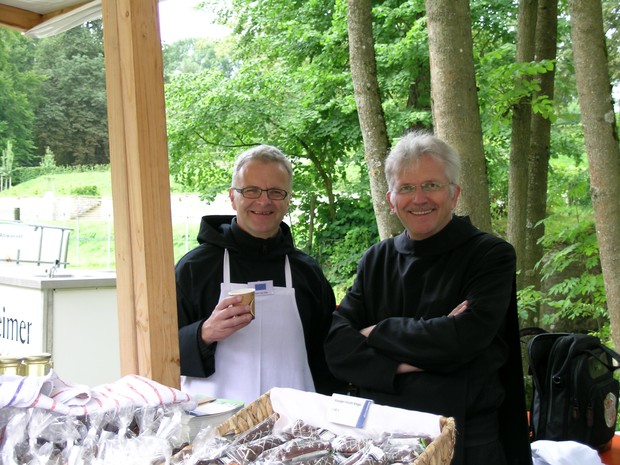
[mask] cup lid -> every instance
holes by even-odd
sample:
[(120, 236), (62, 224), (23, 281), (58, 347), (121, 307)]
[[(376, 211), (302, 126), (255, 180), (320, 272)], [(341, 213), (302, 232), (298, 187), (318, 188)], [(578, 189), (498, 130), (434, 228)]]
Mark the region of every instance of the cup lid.
[(255, 292), (255, 289), (253, 288), (240, 288), (242, 289), (237, 289), (229, 291), (228, 294), (231, 295), (241, 295)]

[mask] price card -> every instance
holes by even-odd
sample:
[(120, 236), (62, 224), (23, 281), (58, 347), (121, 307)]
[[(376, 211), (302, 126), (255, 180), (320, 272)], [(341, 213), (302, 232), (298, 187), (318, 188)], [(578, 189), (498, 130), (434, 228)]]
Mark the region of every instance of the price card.
[(373, 402), (372, 400), (339, 394), (333, 394), (328, 406), (327, 413), (327, 420), (331, 422), (358, 428), (363, 428), (370, 406)]

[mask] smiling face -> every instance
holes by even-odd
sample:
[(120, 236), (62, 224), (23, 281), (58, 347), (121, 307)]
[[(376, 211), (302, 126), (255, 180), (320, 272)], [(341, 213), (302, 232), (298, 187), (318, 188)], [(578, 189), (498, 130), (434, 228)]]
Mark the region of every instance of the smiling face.
[[(442, 230), (450, 221), (460, 193), (460, 186), (451, 184), (446, 175), (444, 163), (431, 155), (423, 155), (423, 156), (397, 173), (392, 191), (387, 193), (387, 200), (393, 213), (398, 217), (408, 233), (409, 237), (415, 240), (422, 240), (430, 237)], [(440, 189), (430, 192), (424, 192), (420, 186), (424, 183), (437, 183), (444, 186)], [(400, 193), (402, 186), (416, 186), (414, 192)]]
[(286, 190), (289, 194), (284, 200), (273, 200), (269, 199), (266, 192), (262, 192), (260, 197), (256, 199), (249, 199), (233, 189), (229, 189), (229, 195), (234, 209), (237, 213), (237, 223), (244, 231), (255, 237), (266, 239), (274, 236), (279, 232), (280, 224), (289, 208), (291, 186), (291, 182), (288, 172), (279, 162), (265, 162), (257, 160), (249, 160), (241, 169), (235, 179), (235, 188), (257, 187), (263, 189), (270, 189), (274, 188)]

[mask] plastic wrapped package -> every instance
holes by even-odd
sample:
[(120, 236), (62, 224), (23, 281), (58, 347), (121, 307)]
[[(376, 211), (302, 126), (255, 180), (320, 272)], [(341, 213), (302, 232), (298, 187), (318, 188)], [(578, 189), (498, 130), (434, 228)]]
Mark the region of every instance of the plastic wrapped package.
[(152, 408), (148, 407), (134, 410), (125, 408), (118, 411), (79, 417), (59, 414), (38, 408), (3, 408), (0, 415), (0, 462), (4, 465), (124, 465), (155, 465), (171, 463), (171, 459), (177, 451), (188, 444), (189, 438), (184, 428), (183, 417), (186, 413), (177, 406)]

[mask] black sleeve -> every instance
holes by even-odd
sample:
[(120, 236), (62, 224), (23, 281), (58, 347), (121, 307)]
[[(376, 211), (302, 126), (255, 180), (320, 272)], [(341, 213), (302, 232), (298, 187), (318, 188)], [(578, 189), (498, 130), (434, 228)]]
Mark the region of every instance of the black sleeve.
[(175, 269), (178, 329), (181, 375), (197, 377), (209, 377), (215, 372), (215, 355), (217, 344), (206, 345), (201, 338), (201, 328), (204, 321), (209, 317), (219, 298), (219, 289), (220, 277), (215, 274), (216, 267), (212, 265), (214, 258), (210, 255), (205, 255), (203, 249), (191, 252), (179, 261)]

